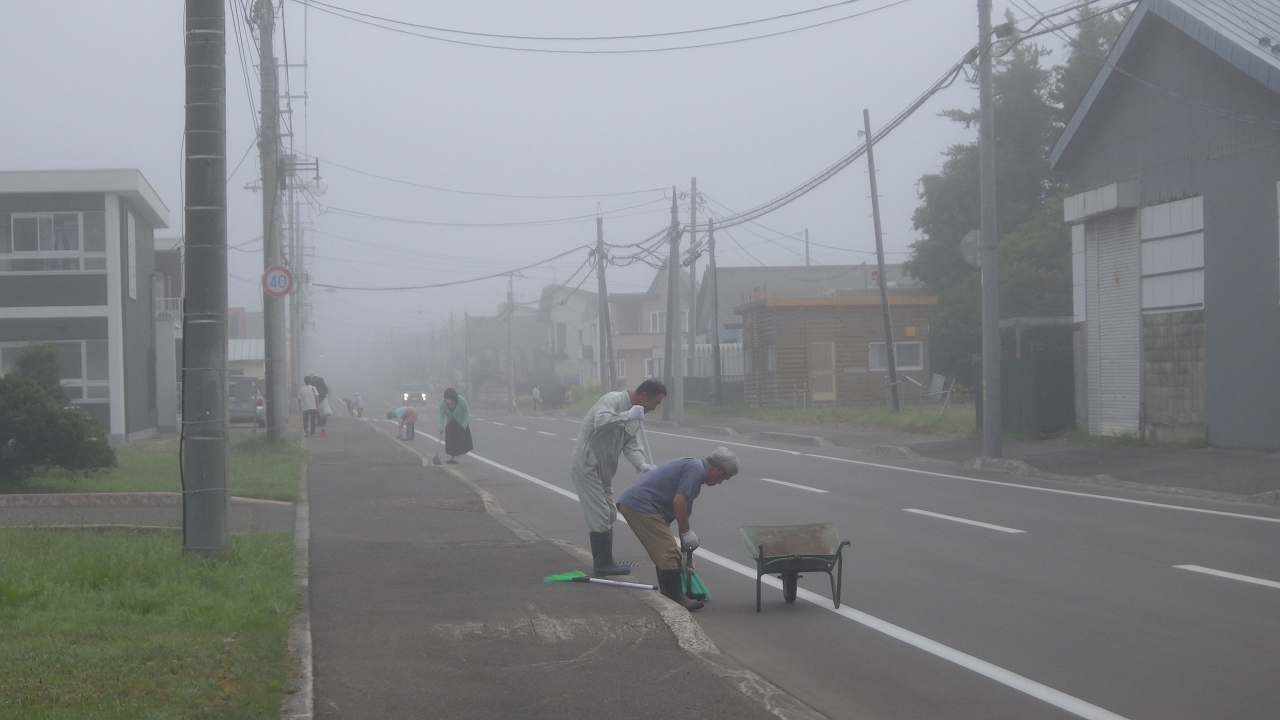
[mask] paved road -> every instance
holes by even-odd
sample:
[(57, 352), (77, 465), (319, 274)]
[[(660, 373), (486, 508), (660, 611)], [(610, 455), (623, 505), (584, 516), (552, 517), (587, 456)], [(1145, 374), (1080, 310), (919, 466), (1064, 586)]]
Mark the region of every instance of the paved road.
[[(739, 454), (743, 474), (722, 486), (703, 491), (692, 520), (703, 543), (699, 567), (715, 599), (697, 618), (719, 647), (832, 718), (1124, 718), (1138, 719), (1273, 718), (1279, 705), (1280, 642), (1280, 515), (1264, 508), (1188, 501), (1178, 506), (1159, 496), (1094, 494), (1060, 486), (1011, 483), (1001, 476), (913, 470), (855, 460), (857, 453), (839, 448), (800, 449), (739, 438), (694, 437), (692, 431), (649, 432), (656, 461), (683, 455), (702, 456), (716, 444), (728, 444)], [(478, 455), (464, 460), (462, 470), (533, 531), (585, 545), (585, 532), (566, 469), (578, 423), (563, 419), (500, 416), (481, 412), (472, 427)], [(753, 572), (737, 529), (741, 525), (834, 522), (854, 545), (847, 549), (843, 608), (832, 610), (825, 574), (802, 579), (802, 601), (786, 606), (777, 587), (765, 589), (764, 613), (755, 614)], [(653, 574), (641, 547), (620, 523), (618, 533), (619, 556), (641, 562), (640, 577)], [(633, 476), (625, 466), (617, 479), (619, 493)], [(428, 437), (418, 440), (429, 453), (434, 442)]]

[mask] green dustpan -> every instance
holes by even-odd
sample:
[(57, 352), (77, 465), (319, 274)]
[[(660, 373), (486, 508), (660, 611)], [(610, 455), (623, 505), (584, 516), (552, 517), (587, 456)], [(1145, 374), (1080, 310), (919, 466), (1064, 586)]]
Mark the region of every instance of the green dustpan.
[(686, 596), (692, 599), (704, 601), (708, 601), (711, 599), (709, 591), (695, 571), (691, 570), (686, 570), (681, 577), (681, 586)]

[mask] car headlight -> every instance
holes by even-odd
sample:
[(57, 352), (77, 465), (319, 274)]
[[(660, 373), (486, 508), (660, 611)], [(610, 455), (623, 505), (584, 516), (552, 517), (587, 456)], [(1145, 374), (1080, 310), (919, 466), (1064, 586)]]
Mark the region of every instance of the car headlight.
[(422, 400), (425, 401), (426, 401), (427, 397), (426, 393), (423, 393), (422, 396)]
[(407, 401), (409, 399), (409, 395), (408, 393), (404, 393), (403, 395), (403, 399)]

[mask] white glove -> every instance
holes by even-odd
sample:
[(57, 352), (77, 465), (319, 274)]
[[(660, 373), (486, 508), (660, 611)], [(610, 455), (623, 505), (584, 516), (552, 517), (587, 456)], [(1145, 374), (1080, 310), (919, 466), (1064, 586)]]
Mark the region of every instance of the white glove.
[(691, 530), (681, 535), (681, 550), (687, 552), (695, 550), (701, 545), (698, 538), (694, 531)]
[(642, 463), (639, 470), (640, 473), (645, 473), (656, 468), (656, 466), (648, 463)]
[(627, 411), (627, 420), (642, 420), (645, 414), (644, 406), (639, 405), (634, 405)]

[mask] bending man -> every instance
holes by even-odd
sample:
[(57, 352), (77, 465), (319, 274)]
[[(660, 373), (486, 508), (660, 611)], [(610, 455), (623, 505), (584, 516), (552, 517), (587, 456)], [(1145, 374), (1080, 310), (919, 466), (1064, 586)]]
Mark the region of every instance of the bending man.
[(640, 384), (634, 392), (620, 391), (607, 393), (601, 397), (583, 418), (581, 430), (576, 442), (571, 463), (571, 475), (583, 509), (589, 531), (594, 573), (598, 575), (627, 575), (631, 568), (614, 563), (612, 553), (613, 538), (612, 530), (617, 514), (612, 488), (612, 480), (617, 470), (619, 456), (623, 455), (640, 473), (650, 469), (638, 440), (644, 414), (655, 409), (666, 395), (666, 386), (656, 379), (648, 379)]
[[(671, 460), (646, 473), (619, 496), (617, 506), (656, 566), (660, 590), (666, 596), (691, 611), (701, 609), (703, 602), (688, 598), (682, 589), (679, 562), (681, 553), (695, 550), (700, 544), (689, 522), (693, 504), (703, 485), (714, 486), (737, 474), (738, 464), (735, 455), (725, 447), (717, 447), (706, 459), (688, 457)], [(678, 548), (669, 526), (675, 520), (681, 540)]]

